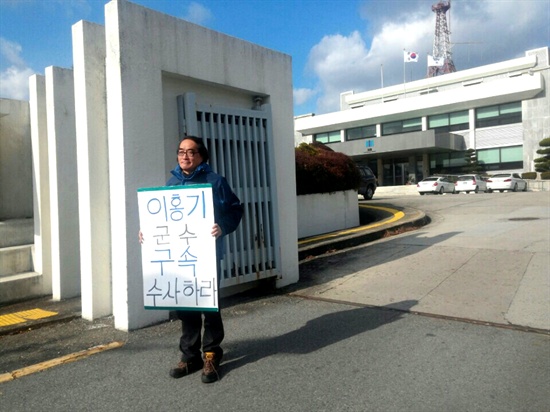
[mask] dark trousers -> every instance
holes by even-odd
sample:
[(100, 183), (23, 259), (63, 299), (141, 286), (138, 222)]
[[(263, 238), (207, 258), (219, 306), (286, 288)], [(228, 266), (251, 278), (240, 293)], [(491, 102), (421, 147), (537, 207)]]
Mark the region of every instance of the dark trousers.
[[(203, 352), (214, 352), (217, 359), (221, 359), (223, 355), (223, 351), (220, 345), (224, 338), (224, 327), (220, 311), (177, 311), (177, 317), (182, 321), (182, 334), (180, 338), (180, 349), (182, 353), (182, 361), (187, 362), (201, 359), (201, 346)], [(219, 294), (220, 277), (221, 269), (219, 260), (217, 263), (218, 287)], [(203, 324), (204, 322), (204, 333), (201, 335)]]
[[(214, 352), (217, 359), (222, 359), (223, 351), (220, 345), (224, 338), (224, 328), (220, 311), (207, 311), (203, 312), (197, 311), (178, 311), (177, 316), (182, 322), (182, 334), (180, 338), (180, 349), (182, 353), (182, 360), (188, 362), (201, 359), (201, 345), (203, 352)], [(201, 335), (203, 323), (203, 315), (204, 317), (204, 333), (201, 340)]]

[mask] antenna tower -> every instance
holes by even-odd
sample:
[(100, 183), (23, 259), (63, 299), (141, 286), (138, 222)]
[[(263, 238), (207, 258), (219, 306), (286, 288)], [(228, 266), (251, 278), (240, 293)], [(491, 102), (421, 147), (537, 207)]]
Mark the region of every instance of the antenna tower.
[(443, 66), (428, 66), (428, 77), (432, 77), (457, 71), (452, 60), (450, 48), (450, 31), (447, 24), (446, 12), (451, 8), (451, 0), (448, 1), (441, 1), (436, 4), (432, 5), (432, 10), (436, 15), (435, 36), (433, 46), (433, 56), (434, 60), (438, 60), (443, 59), (444, 63)]

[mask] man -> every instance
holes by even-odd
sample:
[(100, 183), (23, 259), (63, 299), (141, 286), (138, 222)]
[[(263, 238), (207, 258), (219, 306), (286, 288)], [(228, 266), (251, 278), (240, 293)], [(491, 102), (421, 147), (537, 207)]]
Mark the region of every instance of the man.
[[(214, 224), (211, 234), (216, 237), (216, 263), (219, 289), (221, 273), (220, 262), (223, 256), (223, 237), (236, 229), (240, 222), (243, 212), (242, 204), (230, 187), (225, 178), (213, 172), (211, 168), (207, 163), (209, 156), (208, 150), (200, 138), (192, 136), (185, 136), (180, 143), (177, 152), (178, 165), (171, 171), (172, 176), (167, 182), (166, 186), (201, 184), (208, 183), (212, 185), (212, 189), (214, 208)], [(176, 367), (170, 370), (170, 377), (179, 378), (190, 374), (202, 368), (201, 380), (205, 383), (216, 382), (219, 378), (218, 369), (223, 355), (223, 351), (220, 345), (224, 337), (224, 329), (220, 311), (201, 311), (181, 310), (176, 313), (182, 324), (182, 334), (180, 340), (181, 360)], [(204, 333), (201, 340), (201, 330), (204, 325)], [(144, 240), (140, 232), (140, 241)], [(204, 356), (201, 358), (201, 347)]]

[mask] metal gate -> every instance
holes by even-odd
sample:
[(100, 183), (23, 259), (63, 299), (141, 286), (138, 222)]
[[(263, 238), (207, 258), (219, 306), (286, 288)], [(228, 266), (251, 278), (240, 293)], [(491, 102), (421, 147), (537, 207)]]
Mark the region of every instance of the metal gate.
[(278, 223), (276, 188), (273, 183), (274, 178), (273, 142), (270, 105), (263, 105), (257, 110), (213, 107), (209, 105), (200, 105), (195, 103), (195, 93), (187, 93), (178, 97), (178, 114), (180, 136), (191, 135), (201, 137), (209, 150), (210, 158), (209, 163), (215, 172), (225, 177), (243, 204), (244, 208), (244, 215), (241, 223), (235, 232), (225, 237), (225, 255), (222, 261), (222, 274), (221, 287), (235, 285), (270, 277), (277, 276), (277, 268), (280, 261), (278, 232), (275, 228)]

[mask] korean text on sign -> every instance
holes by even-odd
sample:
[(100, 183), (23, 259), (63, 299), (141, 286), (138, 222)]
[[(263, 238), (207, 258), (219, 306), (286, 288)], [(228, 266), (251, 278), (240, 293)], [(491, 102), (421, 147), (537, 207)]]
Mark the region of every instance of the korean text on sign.
[(214, 216), (212, 190), (210, 184), (176, 186), (138, 189), (138, 200), (140, 229), (143, 234), (142, 257), (144, 304), (145, 309), (157, 309), (218, 310), (218, 298), (215, 239), (211, 234), (214, 223)]

